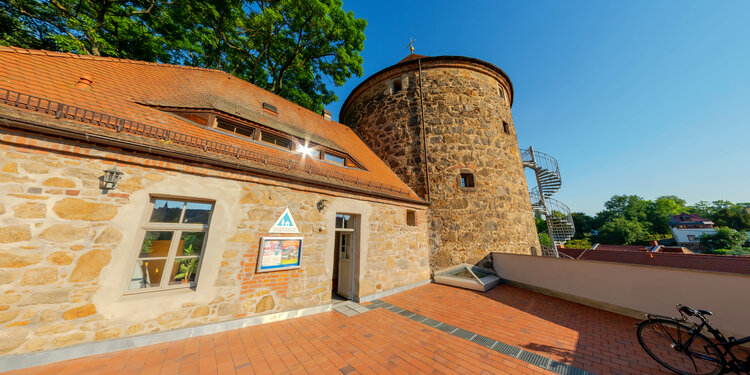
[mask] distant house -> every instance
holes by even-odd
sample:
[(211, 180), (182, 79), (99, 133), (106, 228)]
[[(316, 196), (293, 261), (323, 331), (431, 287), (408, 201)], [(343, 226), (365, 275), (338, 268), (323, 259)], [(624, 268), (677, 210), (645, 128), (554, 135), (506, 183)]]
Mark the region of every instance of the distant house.
[(670, 215), (669, 225), (675, 240), (678, 244), (690, 244), (699, 243), (699, 239), (703, 234), (710, 233), (715, 233), (714, 223), (699, 216), (699, 214), (689, 214), (684, 212), (678, 215)]

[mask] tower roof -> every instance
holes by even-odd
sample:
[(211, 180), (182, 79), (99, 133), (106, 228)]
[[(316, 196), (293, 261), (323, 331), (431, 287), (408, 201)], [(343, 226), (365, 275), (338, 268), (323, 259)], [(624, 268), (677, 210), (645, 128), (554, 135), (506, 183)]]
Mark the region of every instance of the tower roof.
[(398, 64), (409, 61), (429, 57), (424, 55), (414, 54), (413, 53), (408, 55), (397, 63)]
[(514, 99), (514, 91), (512, 82), (506, 73), (501, 69), (495, 65), (479, 59), (462, 56), (427, 56), (415, 54), (410, 54), (395, 64), (381, 70), (367, 78), (352, 90), (342, 105), (339, 116), (341, 122), (341, 116), (346, 112), (351, 101), (358, 96), (362, 88), (367, 87), (372, 83), (382, 78), (394, 70), (402, 68), (409, 70), (416, 69), (419, 61), (423, 68), (439, 66), (459, 66), (479, 68), (492, 74), (496, 74), (504, 79), (508, 84), (508, 89), (510, 104), (512, 106)]

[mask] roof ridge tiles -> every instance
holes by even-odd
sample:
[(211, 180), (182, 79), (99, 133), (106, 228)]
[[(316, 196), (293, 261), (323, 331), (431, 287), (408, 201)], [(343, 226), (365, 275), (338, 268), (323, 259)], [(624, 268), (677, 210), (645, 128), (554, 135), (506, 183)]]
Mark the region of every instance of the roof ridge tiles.
[(212, 72), (227, 73), (217, 69), (190, 66), (167, 63), (145, 61), (105, 56), (100, 56), (76, 54), (71, 52), (63, 52), (44, 50), (31, 49), (9, 46), (0, 46), (0, 52), (34, 55), (45, 55), (49, 57), (53, 57), (70, 58), (88, 60), (114, 62), (143, 65), (169, 67)]

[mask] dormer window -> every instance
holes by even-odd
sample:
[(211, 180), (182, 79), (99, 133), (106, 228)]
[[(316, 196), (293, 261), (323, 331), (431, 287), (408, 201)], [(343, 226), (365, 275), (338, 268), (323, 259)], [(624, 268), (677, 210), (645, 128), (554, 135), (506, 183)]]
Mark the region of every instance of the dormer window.
[(342, 157), (333, 154), (327, 153), (325, 153), (324, 158), (327, 161), (342, 165), (346, 165), (346, 159)]
[(320, 158), (320, 151), (318, 150), (313, 149), (305, 145), (301, 144), (297, 143), (299, 144), (296, 144), (295, 151), (304, 155), (306, 155), (313, 158), (318, 159)]
[[(347, 154), (337, 149), (329, 150), (330, 146), (323, 143), (313, 143), (308, 140), (308, 135), (300, 134), (288, 134), (279, 130), (260, 124), (251, 121), (241, 117), (223, 112), (214, 110), (191, 109), (185, 108), (166, 108), (162, 107), (158, 109), (178, 116), (182, 119), (190, 122), (194, 125), (209, 129), (215, 132), (263, 145), (280, 148), (289, 152), (300, 154), (306, 158), (354, 168), (365, 168)], [(277, 108), (265, 102), (263, 109), (267, 111), (276, 112)]]
[(223, 119), (217, 119), (215, 127), (229, 132), (230, 132), (246, 137), (253, 139), (255, 134), (255, 129), (236, 125)]
[(261, 141), (276, 145), (283, 148), (290, 149), (291, 147), (291, 140), (263, 131), (261, 134)]

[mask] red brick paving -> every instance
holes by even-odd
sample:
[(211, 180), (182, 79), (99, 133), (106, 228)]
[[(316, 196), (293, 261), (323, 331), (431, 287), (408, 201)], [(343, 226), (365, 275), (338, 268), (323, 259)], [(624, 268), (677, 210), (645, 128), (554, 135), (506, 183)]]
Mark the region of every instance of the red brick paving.
[[(378, 309), (348, 318), (336, 312), (331, 312), (193, 338), (56, 363), (12, 372), (7, 374), (218, 374), (382, 374), (552, 374), (537, 367), (382, 309)], [(501, 284), (486, 294), (441, 285), (431, 284), (385, 298), (387, 302), (434, 319), (469, 330), (586, 370), (603, 374), (666, 374), (641, 349), (635, 336), (634, 319)]]
[(382, 299), (387, 302), (405, 309), (494, 339), (585, 370), (600, 374), (672, 374), (663, 369), (643, 351), (637, 340), (635, 327), (636, 319), (502, 284), (486, 293), (477, 292), (435, 284), (431, 284)]

